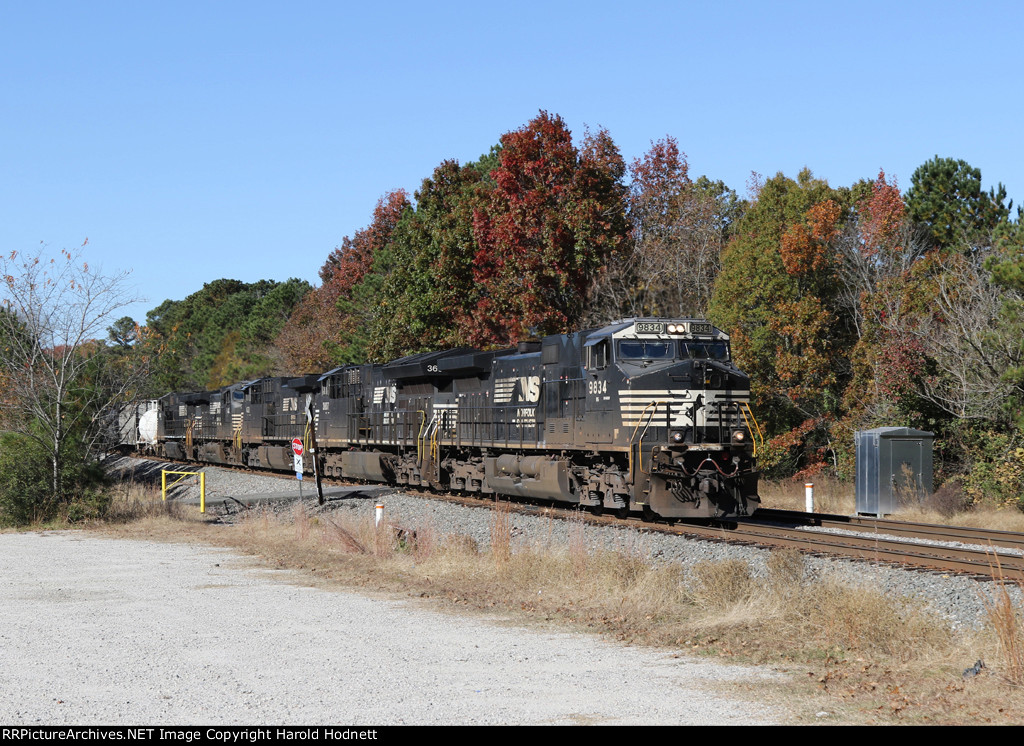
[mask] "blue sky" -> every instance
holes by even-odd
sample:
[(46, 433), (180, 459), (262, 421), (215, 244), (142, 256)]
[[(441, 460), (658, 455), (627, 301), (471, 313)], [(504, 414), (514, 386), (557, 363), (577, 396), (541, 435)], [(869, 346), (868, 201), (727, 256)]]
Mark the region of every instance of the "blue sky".
[(142, 301), (126, 310), (138, 320), (166, 298), (181, 299), (216, 278), (317, 280), (317, 270), (333, 247), (369, 222), (376, 199), (392, 188), (414, 189), (443, 159), (473, 160), (542, 109), (561, 115), (577, 136), (586, 125), (607, 127), (628, 162), (666, 135), (675, 136), (688, 157), (692, 176), (706, 174), (744, 193), (750, 173), (795, 175), (804, 165), (836, 187), (887, 171), (905, 190), (916, 167), (935, 155), (964, 159), (982, 171), (984, 188), (1003, 182), (1015, 204), (1024, 201), (1024, 148), (1021, 141), (1021, 3), (867, 2), (844, 5), (817, 2), (713, 3), (659, 2), (394, 2), (369, 5), (340, 2), (24, 2), (0, 1), (0, 251), (32, 251), (45, 242), (53, 252), (82, 245), (85, 258), (109, 271), (129, 269)]

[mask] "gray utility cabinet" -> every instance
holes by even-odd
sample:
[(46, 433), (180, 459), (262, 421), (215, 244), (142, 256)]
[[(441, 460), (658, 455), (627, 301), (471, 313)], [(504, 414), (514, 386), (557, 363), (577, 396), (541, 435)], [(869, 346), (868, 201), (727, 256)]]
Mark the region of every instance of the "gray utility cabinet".
[(881, 516), (893, 513), (897, 507), (911, 500), (918, 500), (932, 492), (933, 463), (932, 448), (934, 433), (902, 427), (882, 427), (855, 433), (856, 474), (856, 510), (858, 514)]

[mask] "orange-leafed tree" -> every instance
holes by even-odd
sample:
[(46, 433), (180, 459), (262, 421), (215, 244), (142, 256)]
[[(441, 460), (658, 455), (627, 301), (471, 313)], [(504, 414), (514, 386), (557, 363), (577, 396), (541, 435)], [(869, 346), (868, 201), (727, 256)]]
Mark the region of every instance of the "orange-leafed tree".
[(784, 474), (798, 468), (815, 469), (836, 459), (832, 423), (843, 414), (840, 400), (851, 375), (849, 353), (856, 336), (848, 315), (843, 312), (840, 300), (838, 244), (853, 217), (853, 195), (849, 189), (834, 189), (805, 169), (795, 181), (779, 174), (762, 185), (749, 209), (736, 225), (736, 234), (725, 251), (711, 306), (711, 319), (733, 334), (733, 350), (739, 366), (750, 374), (757, 410), (774, 442), (765, 454), (765, 466)]

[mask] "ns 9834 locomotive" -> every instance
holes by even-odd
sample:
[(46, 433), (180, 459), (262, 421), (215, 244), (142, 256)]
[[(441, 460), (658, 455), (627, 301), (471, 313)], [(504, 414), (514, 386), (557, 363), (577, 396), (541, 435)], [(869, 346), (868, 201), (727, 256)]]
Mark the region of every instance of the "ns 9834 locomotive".
[(760, 432), (749, 406), (749, 378), (731, 362), (728, 336), (703, 319), (624, 319), (601, 328), (554, 336), (496, 352), (465, 348), (411, 355), (385, 364), (346, 365), (319, 375), (264, 379), (236, 384), (217, 391), (167, 395), (132, 414), (145, 428), (122, 427), (164, 457), (283, 470), (292, 468), (291, 442), (296, 436), (315, 448), (316, 470), (326, 476), (483, 494), (545, 499), (624, 514), (641, 511), (647, 517), (702, 519), (750, 515), (758, 506), (756, 457)]

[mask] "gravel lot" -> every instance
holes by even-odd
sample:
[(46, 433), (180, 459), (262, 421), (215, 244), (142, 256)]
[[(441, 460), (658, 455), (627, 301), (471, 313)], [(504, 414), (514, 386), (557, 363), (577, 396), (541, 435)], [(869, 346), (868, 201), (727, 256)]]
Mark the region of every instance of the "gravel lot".
[(541, 633), (463, 617), (426, 612), (413, 605), (303, 587), (290, 582), (291, 573), (253, 569), (227, 551), (194, 546), (95, 538), (81, 532), (0, 533), (0, 723), (65, 725), (312, 724), (745, 724), (781, 722), (785, 714), (714, 693), (721, 683), (762, 679), (772, 674), (606, 643), (592, 636)]

